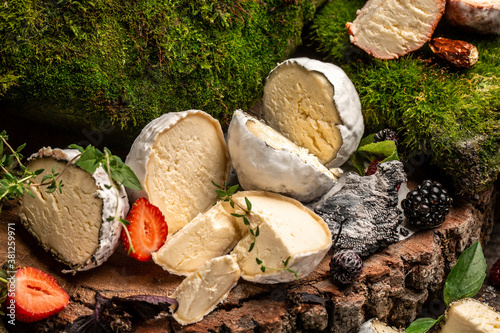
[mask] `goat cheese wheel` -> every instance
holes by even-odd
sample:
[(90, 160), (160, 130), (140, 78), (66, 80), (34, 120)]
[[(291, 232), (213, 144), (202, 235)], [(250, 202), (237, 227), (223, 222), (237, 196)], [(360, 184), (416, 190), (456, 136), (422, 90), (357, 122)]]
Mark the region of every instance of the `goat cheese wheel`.
[(363, 134), (364, 126), (359, 97), (353, 84), (341, 68), (332, 64), (306, 58), (293, 58), (285, 61), (272, 70), (265, 83), (261, 110), (263, 119), (265, 123), (282, 134), (298, 146), (305, 148), (319, 159), (322, 164), (329, 168), (341, 166), (357, 148)]
[(48, 194), (45, 187), (29, 186), (35, 198), (26, 194), (22, 197), (20, 209), (20, 219), (29, 231), (47, 251), (51, 252), (56, 258), (72, 268), (62, 272), (73, 272), (87, 270), (100, 265), (114, 252), (120, 240), (122, 226), (117, 218), (109, 222), (108, 217), (124, 218), (129, 210), (128, 198), (123, 185), (117, 188), (111, 187), (110, 179), (104, 169), (99, 166), (92, 175), (74, 164), (79, 152), (75, 149), (53, 149), (49, 148), (42, 149), (30, 157), (27, 167), (32, 170), (45, 169), (43, 173), (37, 176), (34, 183), (40, 183), (44, 174), (51, 173), (52, 167), (56, 167), (55, 172), (61, 174), (60, 179), (64, 183), (61, 193), (57, 190)]
[[(248, 232), (238, 243), (232, 252), (240, 266), (242, 279), (259, 283), (282, 283), (296, 280), (295, 275), (284, 268), (296, 271), (298, 280), (313, 271), (329, 250), (332, 244), (332, 235), (326, 223), (317, 215), (296, 200), (275, 193), (260, 191), (243, 191), (233, 195), (233, 200), (241, 206), (246, 208), (245, 197), (251, 202), (252, 206), (249, 219), (251, 227), (255, 230), (259, 227), (257, 238)], [(257, 264), (257, 259), (261, 260), (263, 265), (269, 268), (262, 272), (261, 265)], [(254, 241), (255, 241), (252, 251), (248, 251)], [(288, 259), (288, 263), (285, 268), (284, 264)]]
[(153, 261), (172, 274), (183, 275), (189, 275), (195, 271), (209, 260), (229, 253), (241, 238), (244, 230), (244, 225), (236, 220), (226, 209), (229, 203), (225, 202), (219, 202), (205, 213), (201, 213), (197, 216), (183, 228), (170, 238), (168, 238), (165, 244), (156, 252), (152, 254)]
[(465, 298), (451, 304), (445, 313), (444, 325), (442, 323), (440, 333), (449, 333), (466, 332), (471, 333), (500, 332), (500, 313), (485, 304), (470, 298)]
[(500, 34), (500, 1), (496, 0), (447, 0), (445, 16), (448, 21), (453, 25), (475, 32), (485, 34)]
[(174, 234), (201, 212), (205, 211), (218, 199), (212, 181), (220, 185), (228, 180), (230, 165), (229, 156), (220, 123), (204, 111), (194, 110), (187, 111), (167, 113), (155, 119), (146, 125), (134, 142), (126, 159), (126, 163), (136, 174), (143, 188), (142, 192), (127, 189), (132, 202), (143, 196), (159, 208), (165, 217), (169, 230), (169, 236)]
[(333, 173), (320, 163), (316, 156), (312, 155), (304, 148), (299, 147), (279, 133), (255, 118), (237, 109), (233, 115), (228, 131), (228, 147), (233, 167), (237, 174), (240, 185), (246, 190), (261, 190), (275, 192), (289, 196), (303, 202), (310, 202), (324, 195), (334, 184), (337, 178)]
[(346, 27), (352, 43), (374, 57), (382, 59), (395, 59), (418, 49), (430, 39), (445, 10), (446, 0), (369, 0), (357, 13), (356, 19), (352, 22), (347, 22)]
[(367, 321), (360, 327), (360, 329), (358, 333), (398, 333), (403, 332), (403, 331), (395, 329), (395, 328), (388, 326), (377, 319), (371, 319)]
[(238, 282), (240, 275), (240, 270), (238, 265), (232, 256), (224, 255), (210, 260), (189, 276), (179, 285), (172, 295), (178, 302), (178, 307), (173, 314), (173, 318), (182, 325), (186, 325), (200, 321), (203, 317), (209, 313), (222, 301), (227, 298), (230, 291)]

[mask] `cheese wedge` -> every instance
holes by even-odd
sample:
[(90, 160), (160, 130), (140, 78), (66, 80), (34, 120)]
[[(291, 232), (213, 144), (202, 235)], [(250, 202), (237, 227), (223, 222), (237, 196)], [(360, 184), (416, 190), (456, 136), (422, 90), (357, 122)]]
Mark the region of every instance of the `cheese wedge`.
[(445, 16), (448, 21), (453, 25), (460, 27), (473, 32), (487, 34), (500, 34), (500, 2), (497, 0), (447, 0)]
[(261, 190), (274, 192), (289, 196), (303, 202), (310, 202), (322, 196), (334, 185), (337, 178), (333, 173), (320, 163), (316, 156), (312, 155), (304, 148), (299, 147), (282, 135), (262, 122), (238, 109), (233, 115), (228, 131), (228, 147), (233, 167), (237, 174), (240, 185), (246, 190)]
[(143, 187), (143, 191), (128, 191), (131, 201), (135, 201), (140, 197), (146, 197), (153, 204), (160, 208), (167, 222), (169, 230), (169, 236), (175, 233), (200, 213), (208, 209), (216, 200), (217, 196), (211, 181), (221, 184), (227, 181), (230, 167), (229, 157), (222, 130), (218, 121), (203, 111), (192, 110), (181, 112), (167, 113), (146, 125), (134, 142), (126, 159), (126, 163), (136, 174)]
[(209, 260), (229, 253), (241, 238), (244, 230), (244, 225), (228, 212), (225, 208), (230, 208), (228, 202), (219, 202), (205, 213), (201, 213), (183, 228), (170, 238), (166, 242), (158, 251), (152, 254), (153, 261), (172, 274), (183, 275), (189, 275), (195, 271)]
[(364, 127), (360, 101), (355, 87), (341, 68), (330, 63), (306, 58), (295, 58), (286, 60), (271, 71), (265, 83), (262, 104), (262, 117), (266, 124), (278, 131), (300, 147), (305, 148), (329, 168), (341, 166), (357, 148), (363, 134)]
[(455, 333), (459, 332), (464, 333), (500, 333), (500, 312), (495, 311), (494, 309), (474, 299), (468, 298), (454, 302), (450, 305), (445, 314), (444, 324), (441, 327), (440, 333)]
[(203, 317), (209, 313), (222, 301), (227, 297), (230, 291), (236, 284), (240, 276), (240, 270), (237, 263), (232, 256), (227, 255), (212, 259), (186, 278), (177, 288), (172, 295), (178, 302), (178, 307), (173, 314), (173, 318), (182, 325), (186, 325), (200, 321)]
[(359, 332), (357, 333), (397, 333), (404, 332), (404, 331), (396, 329), (385, 324), (381, 322), (378, 319), (374, 318), (367, 321), (361, 326)]
[[(299, 279), (312, 272), (329, 250), (332, 244), (332, 237), (328, 226), (322, 219), (296, 200), (275, 193), (259, 191), (245, 191), (234, 194), (233, 198), (241, 207), (246, 207), (244, 197), (248, 198), (252, 205), (250, 217), (250, 226), (255, 230), (259, 226), (259, 235), (255, 238), (248, 232), (232, 251), (241, 269), (242, 278), (249, 281), (261, 283), (277, 283), (294, 281), (296, 276), (286, 268), (296, 272)], [(261, 260), (263, 265), (269, 268), (262, 272), (262, 266), (257, 263), (257, 259)], [(253, 249), (249, 252), (251, 245), (255, 241)], [(284, 263), (288, 260), (288, 264), (285, 268)]]
[(24, 195), (21, 201), (20, 216), (22, 222), (30, 232), (46, 250), (51, 252), (58, 259), (72, 268), (63, 272), (73, 272), (87, 270), (100, 265), (113, 253), (119, 243), (122, 226), (118, 219), (108, 221), (109, 217), (125, 218), (129, 208), (128, 197), (122, 185), (116, 190), (110, 186), (110, 181), (108, 175), (102, 167), (98, 167), (95, 172), (91, 174), (72, 164), (66, 168), (68, 161), (74, 162), (79, 152), (75, 149), (60, 149), (42, 148), (39, 152), (31, 156), (27, 167), (32, 170), (44, 169), (45, 172), (37, 176), (34, 183), (40, 183), (43, 175), (50, 172), (55, 165), (57, 173), (61, 173), (61, 179), (64, 186), (61, 192), (47, 193), (44, 187), (29, 186), (35, 197)]

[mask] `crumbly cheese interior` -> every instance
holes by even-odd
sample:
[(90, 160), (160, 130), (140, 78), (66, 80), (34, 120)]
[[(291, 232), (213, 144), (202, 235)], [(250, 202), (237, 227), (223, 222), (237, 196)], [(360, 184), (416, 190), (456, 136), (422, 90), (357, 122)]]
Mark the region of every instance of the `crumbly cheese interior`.
[(447, 311), (445, 319), (445, 323), (440, 332), (443, 333), (455, 333), (459, 332), (464, 333), (485, 333), (500, 332), (500, 313), (495, 311), (491, 308), (480, 302), (472, 299), (465, 299), (451, 305)]
[[(254, 229), (259, 224), (260, 234), (255, 240), (255, 249), (249, 252), (250, 244), (254, 241), (254, 237), (249, 233), (237, 244), (232, 253), (236, 257), (242, 271), (246, 275), (253, 276), (263, 274), (260, 266), (256, 262), (257, 257), (264, 262), (267, 267), (276, 268), (283, 268), (283, 263), (287, 258), (299, 254), (316, 251), (323, 248), (331, 241), (329, 233), (319, 217), (315, 217), (305, 208), (290, 200), (284, 200), (274, 196), (254, 194), (248, 195), (243, 191), (240, 196), (234, 196), (234, 200), (238, 201), (245, 208), (243, 195), (247, 196), (252, 204), (251, 224)], [(266, 270), (266, 274), (274, 274), (275, 270)]]
[[(62, 192), (56, 191), (48, 194), (45, 187), (30, 187), (35, 197), (24, 195), (22, 203), (22, 212), (27, 220), (32, 232), (44, 246), (49, 248), (54, 252), (64, 261), (72, 265), (81, 265), (95, 253), (99, 243), (99, 234), (102, 221), (102, 200), (96, 197), (97, 186), (89, 173), (71, 164), (61, 176), (64, 186)], [(28, 166), (32, 170), (44, 169), (45, 171), (35, 179), (35, 183), (39, 183), (44, 175), (50, 172), (55, 164), (57, 173), (61, 173), (66, 164), (51, 158), (42, 158), (31, 161)]]
[(310, 71), (294, 63), (286, 63), (275, 69), (270, 75), (264, 88), (262, 108), (262, 116), (268, 125), (284, 135), (298, 146), (306, 148), (324, 164), (334, 159), (342, 144), (342, 139), (339, 129), (334, 125), (341, 124), (341, 120), (333, 100), (334, 88), (322, 73)]
[(337, 178), (322, 164), (321, 164), (316, 156), (309, 153), (307, 149), (298, 146), (272, 128), (259, 121), (256, 121), (249, 119), (246, 124), (249, 131), (273, 148), (277, 150), (286, 150), (295, 153), (303, 161), (315, 167), (329, 177), (336, 180)]
[(372, 325), (374, 329), (377, 333), (398, 333), (401, 332), (397, 330), (384, 324), (377, 320), (373, 320), (372, 323)]
[(226, 179), (227, 167), (226, 153), (224, 144), (220, 139), (218, 131), (212, 122), (208, 121), (206, 117), (195, 114), (186, 117), (158, 136), (152, 148), (152, 152), (147, 165), (147, 175), (145, 183), (145, 188), (149, 196), (150, 201), (160, 209), (165, 216), (169, 229), (169, 234), (173, 234), (189, 222), (199, 213), (204, 211), (216, 201), (216, 194), (211, 181), (221, 184)]
[(220, 202), (205, 213), (201, 213), (174, 235), (155, 253), (153, 253), (153, 260), (158, 264), (171, 273), (182, 275), (188, 275), (195, 271), (209, 260), (213, 258), (227, 254), (242, 236), (242, 226), (239, 225), (234, 217), (224, 209), (225, 203)]
[(428, 40), (433, 32), (436, 19), (440, 17), (440, 13), (441, 7), (436, 4), (440, 1), (434, 0), (370, 0), (366, 4), (358, 13), (358, 15), (350, 27), (352, 33), (351, 41), (364, 50), (377, 57), (385, 59), (397, 58), (400, 55), (405, 54), (418, 48)]
[(240, 276), (240, 270), (236, 262), (232, 256), (227, 255), (215, 258), (209, 261), (195, 272), (187, 277), (178, 287), (172, 296), (177, 299), (179, 305), (178, 309), (174, 312), (173, 316), (180, 324), (187, 324), (196, 322), (200, 320), (213, 309), (221, 301), (225, 298), (231, 289), (237, 282)]

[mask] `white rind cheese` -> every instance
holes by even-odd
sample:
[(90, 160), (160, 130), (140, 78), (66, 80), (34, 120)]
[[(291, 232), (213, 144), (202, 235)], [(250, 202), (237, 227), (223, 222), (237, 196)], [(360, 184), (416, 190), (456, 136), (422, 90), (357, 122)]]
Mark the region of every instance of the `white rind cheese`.
[(394, 59), (416, 50), (425, 44), (431, 37), (445, 10), (446, 0), (369, 0), (357, 13), (356, 19), (351, 23), (346, 24), (351, 43), (359, 47), (369, 54), (381, 59)]
[(200, 321), (203, 317), (209, 313), (222, 301), (227, 298), (230, 291), (238, 282), (240, 275), (240, 270), (237, 263), (232, 256), (227, 255), (212, 259), (184, 280), (173, 293), (172, 297), (177, 299), (179, 306), (173, 314), (173, 318), (182, 325), (186, 325)]
[(285, 61), (272, 70), (265, 83), (262, 104), (262, 119), (270, 126), (288, 138), (298, 146), (306, 148), (311, 153), (318, 157), (319, 161), (329, 168), (342, 166), (357, 148), (363, 134), (364, 126), (359, 97), (353, 84), (341, 68), (330, 63), (306, 58), (293, 58)]
[(143, 188), (142, 192), (129, 190), (129, 196), (132, 202), (143, 196), (159, 208), (165, 217), (169, 228), (169, 235), (173, 235), (196, 216), (210, 207), (216, 200), (217, 196), (211, 181), (221, 184), (227, 181), (229, 173), (230, 163), (227, 148), (219, 122), (203, 111), (195, 110), (167, 113), (146, 125), (134, 142), (126, 159), (126, 163), (136, 174)]
[(243, 226), (226, 210), (225, 206), (229, 206), (228, 202), (219, 202), (205, 213), (201, 213), (177, 233), (167, 240), (165, 244), (156, 252), (152, 254), (154, 262), (172, 274), (183, 275), (189, 275), (195, 271), (209, 260), (229, 253), (242, 236)]
[(358, 333), (398, 333), (403, 332), (403, 331), (395, 329), (395, 328), (388, 326), (377, 319), (371, 319), (367, 321), (360, 327), (360, 329)]
[(452, 24), (474, 32), (485, 34), (500, 34), (500, 2), (497, 0), (447, 0), (445, 16), (448, 21)]
[(246, 190), (261, 190), (274, 192), (286, 195), (306, 203), (314, 200), (322, 196), (334, 185), (336, 178), (331, 171), (321, 164), (317, 158), (305, 149), (299, 147), (279, 133), (255, 118), (237, 109), (234, 113), (228, 131), (228, 147), (232, 164), (237, 174), (240, 185)]
[(100, 265), (109, 258), (116, 248), (120, 240), (122, 226), (118, 219), (109, 222), (107, 218), (115, 215), (119, 218), (124, 218), (129, 210), (128, 198), (124, 187), (120, 186), (117, 191), (111, 185), (109, 177), (102, 167), (98, 167), (92, 175), (71, 163), (64, 172), (62, 172), (68, 162), (74, 163), (79, 153), (76, 149), (59, 149), (43, 148), (37, 153), (32, 155), (29, 160), (28, 167), (33, 170), (42, 169), (46, 170), (34, 180), (39, 183), (43, 175), (49, 173), (55, 165), (57, 173), (62, 173), (61, 178), (64, 186), (62, 192), (47, 193), (44, 187), (29, 187), (35, 198), (25, 194), (21, 200), (20, 217), (22, 222), (32, 234), (46, 250), (52, 252), (56, 258), (72, 268), (66, 272), (84, 271)]
[[(299, 279), (313, 271), (329, 250), (332, 244), (332, 237), (328, 226), (322, 219), (296, 200), (275, 193), (259, 191), (243, 191), (234, 195), (232, 199), (241, 206), (246, 207), (244, 197), (248, 198), (252, 205), (250, 220), (252, 229), (259, 226), (260, 234), (255, 239), (255, 248), (249, 253), (250, 246), (254, 239), (248, 232), (237, 245), (232, 252), (240, 266), (242, 278), (249, 281), (261, 283), (280, 283), (294, 281), (295, 277), (293, 273), (283, 269), (285, 260), (290, 257), (287, 268), (296, 271)], [(267, 268), (263, 273), (260, 265), (256, 263), (256, 258), (260, 259)]]
[(464, 333), (500, 333), (500, 313), (485, 304), (471, 298), (467, 298), (455, 302), (450, 305), (445, 314), (444, 324), (441, 324), (441, 328), (440, 333), (455, 333), (459, 332)]

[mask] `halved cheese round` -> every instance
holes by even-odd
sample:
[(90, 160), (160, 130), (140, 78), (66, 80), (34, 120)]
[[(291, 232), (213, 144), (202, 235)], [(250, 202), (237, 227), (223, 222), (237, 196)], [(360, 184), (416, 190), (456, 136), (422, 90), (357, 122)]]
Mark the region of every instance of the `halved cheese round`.
[(228, 131), (228, 146), (232, 164), (237, 174), (240, 185), (246, 190), (261, 190), (275, 192), (289, 196), (303, 202), (310, 202), (325, 194), (334, 184), (337, 178), (313, 155), (304, 148), (299, 147), (279, 133), (255, 118), (237, 109), (233, 115)]
[(474, 32), (486, 34), (500, 34), (500, 1), (496, 0), (447, 0), (445, 16), (448, 21), (452, 24)]
[(395, 59), (418, 49), (430, 39), (445, 10), (446, 0), (368, 0), (364, 6), (356, 12), (357, 16), (353, 23), (348, 22), (346, 26), (351, 42), (369, 54), (381, 59)]
[[(288, 264), (286, 268), (296, 271), (299, 279), (313, 271), (329, 250), (332, 244), (332, 235), (326, 223), (317, 215), (296, 200), (275, 193), (260, 191), (243, 191), (235, 194), (232, 199), (241, 206), (246, 207), (244, 197), (248, 198), (252, 205), (251, 213), (249, 218), (252, 228), (259, 226), (259, 235), (255, 239), (249, 232), (244, 236), (231, 253), (236, 259), (240, 267), (242, 278), (249, 281), (261, 283), (278, 283), (294, 281), (295, 277), (293, 273), (284, 269), (284, 263), (288, 258)], [(256, 260), (257, 258), (268, 268), (263, 272)], [(250, 246), (255, 241), (255, 247), (249, 252)]]
[(37, 176), (34, 183), (40, 183), (43, 175), (51, 172), (52, 168), (56, 167), (55, 173), (60, 173), (63, 184), (62, 193), (58, 191), (47, 193), (45, 186), (29, 186), (35, 197), (25, 194), (21, 200), (20, 213), (21, 220), (30, 232), (46, 250), (52, 252), (56, 258), (71, 267), (67, 272), (83, 271), (101, 265), (114, 251), (119, 243), (122, 225), (117, 218), (109, 222), (108, 217), (124, 218), (129, 210), (128, 198), (123, 185), (116, 190), (111, 184), (108, 176), (104, 169), (99, 166), (93, 175), (73, 164), (66, 166), (69, 161), (74, 162), (79, 153), (76, 149), (59, 149), (43, 148), (37, 153), (32, 155), (27, 166), (32, 170), (45, 169), (43, 173)]
[(229, 253), (241, 238), (244, 230), (242, 223), (237, 221), (226, 209), (229, 203), (225, 202), (219, 202), (205, 213), (201, 213), (174, 235), (168, 239), (164, 245), (156, 252), (152, 254), (154, 262), (159, 265), (172, 274), (183, 275), (189, 275), (195, 271), (209, 260)]
[(203, 317), (209, 313), (222, 301), (227, 297), (230, 291), (238, 282), (240, 275), (240, 270), (238, 265), (232, 256), (227, 255), (212, 259), (182, 281), (172, 295), (178, 302), (178, 307), (173, 314), (173, 318), (182, 325), (186, 325), (200, 321)]
[(226, 183), (229, 173), (230, 163), (226, 145), (220, 123), (204, 111), (194, 110), (187, 111), (167, 113), (146, 125), (134, 142), (126, 159), (126, 164), (134, 171), (142, 185), (143, 191), (128, 190), (130, 200), (134, 201), (140, 197), (146, 197), (150, 202), (158, 207), (164, 215), (168, 225), (170, 235), (175, 233), (201, 212), (206, 211), (218, 198), (211, 180), (218, 184)]
[(262, 104), (262, 117), (265, 123), (285, 136), (298, 146), (305, 148), (317, 157), (321, 163), (329, 168), (341, 166), (357, 148), (363, 134), (364, 126), (359, 97), (353, 84), (341, 68), (332, 64), (306, 58), (293, 58), (285, 61), (272, 70), (265, 83)]
[(359, 332), (357, 333), (399, 333), (404, 331), (400, 330), (399, 330), (389, 326), (381, 322), (377, 319), (376, 318), (372, 318), (364, 323), (360, 328)]
[(500, 332), (500, 313), (494, 309), (481, 302), (471, 298), (465, 298), (451, 304), (445, 313), (444, 325), (442, 322), (440, 333), (448, 333), (465, 332), (472, 333), (495, 332)]

